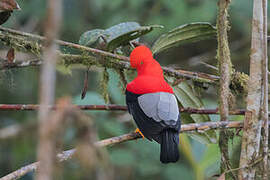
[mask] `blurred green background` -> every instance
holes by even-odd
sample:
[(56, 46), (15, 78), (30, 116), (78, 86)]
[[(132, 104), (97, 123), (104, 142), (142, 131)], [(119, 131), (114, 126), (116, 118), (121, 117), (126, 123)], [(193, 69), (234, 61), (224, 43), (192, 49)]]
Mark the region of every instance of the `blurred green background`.
[[(215, 26), (217, 7), (217, 0), (110, 0), (63, 0), (63, 20), (59, 39), (77, 43), (81, 34), (87, 30), (99, 28), (104, 29), (119, 23), (129, 21), (135, 21), (143, 25), (161, 24), (166, 28), (157, 29), (142, 37), (140, 41), (150, 45), (162, 34), (182, 24), (194, 22), (209, 22)], [(108, 161), (114, 173), (112, 179), (120, 180), (125, 179), (153, 179), (157, 180), (166, 179), (170, 180), (177, 179), (191, 180), (196, 179), (214, 179), (214, 175), (219, 173), (219, 149), (217, 144), (208, 144), (194, 139), (182, 133), (180, 146), (181, 156), (180, 161), (174, 164), (164, 165), (159, 162), (159, 144), (145, 140), (132, 141), (107, 148), (108, 155)], [(38, 104), (39, 68), (33, 67), (20, 69), (4, 70), (0, 72), (0, 104)], [(232, 61), (236, 70), (248, 73), (251, 19), (252, 13), (252, 1), (239, 0), (231, 2), (230, 13), (231, 29), (229, 33), (229, 38), (232, 55)], [(217, 72), (204, 66), (200, 62), (216, 65), (215, 53), (217, 44), (215, 39), (173, 48), (155, 56), (162, 65), (188, 70), (211, 73)], [(37, 134), (37, 128), (26, 131), (20, 136), (5, 140), (0, 140), (0, 177), (36, 160)], [(102, 90), (99, 86), (101, 73), (99, 69), (92, 70), (89, 76), (89, 90), (84, 101), (79, 98), (82, 90), (85, 70), (81, 69), (74, 69), (71, 74), (57, 73), (56, 97), (71, 96), (75, 104), (105, 104), (101, 94)], [(22, 10), (14, 12), (12, 16), (4, 26), (23, 31), (43, 35), (45, 26), (46, 0), (17, 0)], [(99, 112), (88, 111), (96, 123), (100, 139), (116, 136), (133, 131), (135, 127), (130, 116), (125, 112)], [(0, 111), (0, 128), (4, 128), (14, 124), (19, 124), (23, 126), (37, 122), (37, 112), (30, 112)], [(77, 162), (72, 160), (65, 163), (63, 179), (103, 179), (97, 172), (91, 174), (82, 170)], [(114, 71), (109, 71), (110, 75), (109, 86), (109, 91), (111, 103), (125, 105), (123, 91), (118, 82), (119, 77)], [(201, 95), (204, 106), (210, 108), (217, 107), (217, 100), (216, 89), (210, 89)], [(74, 130), (70, 127), (65, 134), (65, 150), (74, 147)], [(235, 159), (240, 138), (236, 137), (231, 140), (231, 155)], [(6, 47), (1, 45), (0, 55), (4, 58), (7, 51)], [(30, 173), (21, 179), (33, 179), (34, 174)], [(218, 116), (210, 115), (212, 121), (219, 120)], [(231, 120), (241, 120), (242, 116), (234, 116)], [(23, 54), (18, 53), (16, 58), (23, 58)], [(236, 157), (234, 167), (238, 166)], [(239, 106), (244, 106), (242, 102)]]

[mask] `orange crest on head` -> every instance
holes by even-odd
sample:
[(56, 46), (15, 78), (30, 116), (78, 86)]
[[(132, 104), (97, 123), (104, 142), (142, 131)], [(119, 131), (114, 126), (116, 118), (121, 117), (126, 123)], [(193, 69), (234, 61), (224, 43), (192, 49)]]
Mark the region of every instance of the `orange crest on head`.
[(137, 47), (131, 52), (130, 57), (130, 61), (131, 67), (136, 68), (137, 68), (142, 64), (148, 60), (154, 59), (153, 58), (152, 53), (150, 49), (148, 47), (144, 46), (139, 46)]

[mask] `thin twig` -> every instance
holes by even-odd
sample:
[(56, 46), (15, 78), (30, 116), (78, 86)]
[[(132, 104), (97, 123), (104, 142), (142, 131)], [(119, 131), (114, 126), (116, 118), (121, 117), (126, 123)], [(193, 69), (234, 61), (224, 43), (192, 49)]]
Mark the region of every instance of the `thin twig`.
[[(74, 106), (82, 110), (99, 110), (118, 111), (126, 111), (127, 109), (127, 107), (122, 105), (118, 105), (113, 104), (109, 105), (76, 105)], [(35, 104), (0, 104), (0, 112), (1, 110), (3, 111), (7, 110), (12, 111), (30, 111), (37, 110), (41, 107), (39, 105)], [(187, 107), (189, 108), (179, 108), (179, 111), (182, 112), (193, 114), (219, 114), (219, 112), (218, 108), (213, 109), (209, 109), (195, 108)], [(235, 109), (228, 112), (231, 115), (244, 115), (246, 111), (243, 109)], [(48, 106), (50, 110), (54, 110), (57, 108), (54, 106)]]
[(202, 61), (198, 63), (201, 64), (207, 67), (216, 71), (218, 71), (218, 68), (217, 67)]
[[(220, 122), (212, 122), (198, 123), (186, 124), (182, 125), (181, 129), (181, 133), (185, 132), (196, 131), (200, 132), (209, 130), (214, 129), (220, 129), (225, 128), (223, 129), (230, 128), (242, 128), (243, 124), (243, 121), (226, 121), (222, 122), (218, 121)], [(141, 138), (140, 134), (136, 133), (133, 132), (116, 137), (114, 137), (99, 141), (95, 143), (96, 146), (101, 147), (109, 146), (117, 144), (124, 142), (133, 140)], [(39, 166), (39, 162), (36, 162), (21, 168), (1, 178), (0, 179), (1, 180), (14, 180), (19, 178), (30, 172), (37, 170)], [(59, 161), (64, 161), (70, 159), (72, 156), (76, 151), (75, 149), (71, 149), (63, 152), (57, 155)]]
[[(60, 40), (55, 40), (55, 42), (59, 45), (60, 45), (85, 51), (89, 52), (95, 55), (98, 55), (105, 56), (121, 60), (125, 61), (129, 61), (129, 59), (128, 57), (115, 54), (97, 49), (84, 46), (79, 45), (77, 44), (64, 41)], [(24, 32), (11, 29), (7, 28), (1, 26), (0, 29), (2, 32), (11, 34), (24, 37), (26, 38), (30, 38), (39, 41), (43, 41), (47, 39), (45, 37), (29, 33)]]
[(242, 167), (240, 167), (228, 170), (225, 172), (224, 171), (225, 174), (228, 173), (235, 171), (236, 171), (247, 168), (251, 168), (256, 165), (261, 161), (264, 159), (261, 157), (259, 158), (252, 163), (252, 164)]
[(44, 62), (42, 61), (37, 59), (33, 59), (35, 60), (22, 61), (10, 63), (6, 61), (1, 61), (0, 66), (0, 70), (12, 69), (17, 68), (22, 68), (26, 67), (39, 66)]
[[(77, 55), (65, 54), (59, 53), (59, 57), (58, 64), (63, 64), (63, 63), (68, 65), (77, 64), (83, 64), (87, 66), (92, 66), (92, 65), (108, 67), (108, 68), (123, 69), (131, 69), (129, 62), (121, 61), (116, 61), (113, 59), (109, 59), (106, 61), (104, 61), (100, 59), (90, 55), (87, 56), (83, 55)], [(219, 77), (217, 76), (204, 73), (194, 72), (182, 70), (177, 70), (170, 68), (166, 67), (162, 67), (166, 75), (178, 78), (185, 79), (189, 79), (201, 82), (207, 82), (205, 83), (215, 84)], [(4, 60), (0, 65), (0, 70), (2, 70), (14, 68), (21, 68), (31, 66), (38, 66), (42, 64), (44, 62), (41, 60), (36, 59), (34, 60), (28, 60), (17, 62), (12, 63), (8, 63)]]
[(0, 179), (1, 180), (16, 180), (22, 177), (28, 173), (34, 171), (36, 171), (40, 164), (40, 162), (37, 162), (30, 164), (23, 167), (5, 176), (1, 178)]

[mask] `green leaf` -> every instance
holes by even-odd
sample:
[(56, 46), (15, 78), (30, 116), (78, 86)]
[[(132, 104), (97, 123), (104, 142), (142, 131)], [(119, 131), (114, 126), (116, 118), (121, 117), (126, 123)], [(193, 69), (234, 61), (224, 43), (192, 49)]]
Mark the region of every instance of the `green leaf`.
[[(204, 107), (202, 101), (197, 97), (196, 93), (192, 87), (185, 81), (184, 81), (179, 84), (173, 87), (174, 92), (181, 106), (185, 108), (189, 107), (194, 108), (202, 108)], [(205, 132), (199, 133), (188, 133), (190, 136), (203, 143), (216, 143), (216, 134), (214, 130), (210, 130)], [(196, 123), (207, 122), (211, 121), (209, 116), (208, 115), (198, 114), (186, 114), (183, 116), (184, 115), (180, 116), (183, 117), (182, 120), (185, 123)], [(173, 82), (173, 78), (165, 78), (171, 83)]]
[(126, 45), (127, 44), (131, 41), (134, 40), (138, 41), (138, 39), (139, 37), (152, 31), (154, 29), (152, 28), (160, 27), (158, 28), (163, 27), (158, 25), (142, 26), (136, 22), (124, 22), (126, 23), (121, 23), (113, 26), (105, 30), (105, 33), (109, 35), (109, 37), (107, 40), (107, 48), (110, 52), (111, 51), (122, 45)]
[(200, 22), (196, 23), (186, 24), (178, 27), (164, 34), (157, 39), (152, 47), (152, 51), (155, 55), (155, 53), (163, 51), (172, 47), (189, 43), (191, 43), (212, 38), (216, 36), (216, 28), (210, 24), (205, 22)]
[(135, 22), (123, 22), (125, 23), (121, 23), (110, 27), (105, 30), (108, 35), (109, 33), (109, 37), (108, 42), (111, 41), (116, 38), (122, 35), (131, 31), (133, 31), (141, 27), (139, 23)]
[(140, 24), (136, 22), (125, 22), (113, 26), (105, 30), (101, 29), (96, 29), (90, 30), (82, 34), (79, 40), (79, 44), (84, 46), (93, 47), (97, 47), (102, 45), (106, 45), (107, 49), (107, 50), (112, 51), (119, 47), (123, 45), (127, 45), (130, 41), (139, 41), (139, 37), (150, 32), (155, 28), (161, 28), (164, 26), (156, 25), (144, 26), (140, 26)]
[(197, 177), (201, 177), (203, 176), (203, 172), (201, 168), (200, 167), (197, 163), (194, 155), (193, 154), (192, 148), (191, 145), (190, 140), (187, 136), (186, 134), (180, 134), (179, 136), (179, 140), (180, 148), (185, 158), (193, 169), (193, 171), (196, 176)]
[(218, 144), (209, 144), (207, 147), (207, 149), (203, 156), (201, 160), (198, 164), (204, 171), (209, 167), (214, 164), (218, 162), (219, 162), (220, 158), (220, 153)]
[(102, 38), (101, 39), (102, 35), (104, 37), (108, 36), (104, 30), (100, 29), (95, 29), (88, 31), (84, 33), (80, 36), (79, 43), (81, 45), (89, 47), (95, 47), (99, 44), (103, 42), (104, 42)]

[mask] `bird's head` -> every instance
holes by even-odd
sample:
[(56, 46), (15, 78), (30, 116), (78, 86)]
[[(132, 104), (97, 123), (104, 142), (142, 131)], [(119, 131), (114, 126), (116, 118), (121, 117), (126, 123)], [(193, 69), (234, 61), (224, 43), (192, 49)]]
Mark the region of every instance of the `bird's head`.
[(147, 62), (152, 60), (153, 58), (151, 50), (147, 47), (142, 45), (137, 47), (131, 52), (130, 57), (130, 63), (132, 68), (136, 68), (136, 69), (140, 66)]

